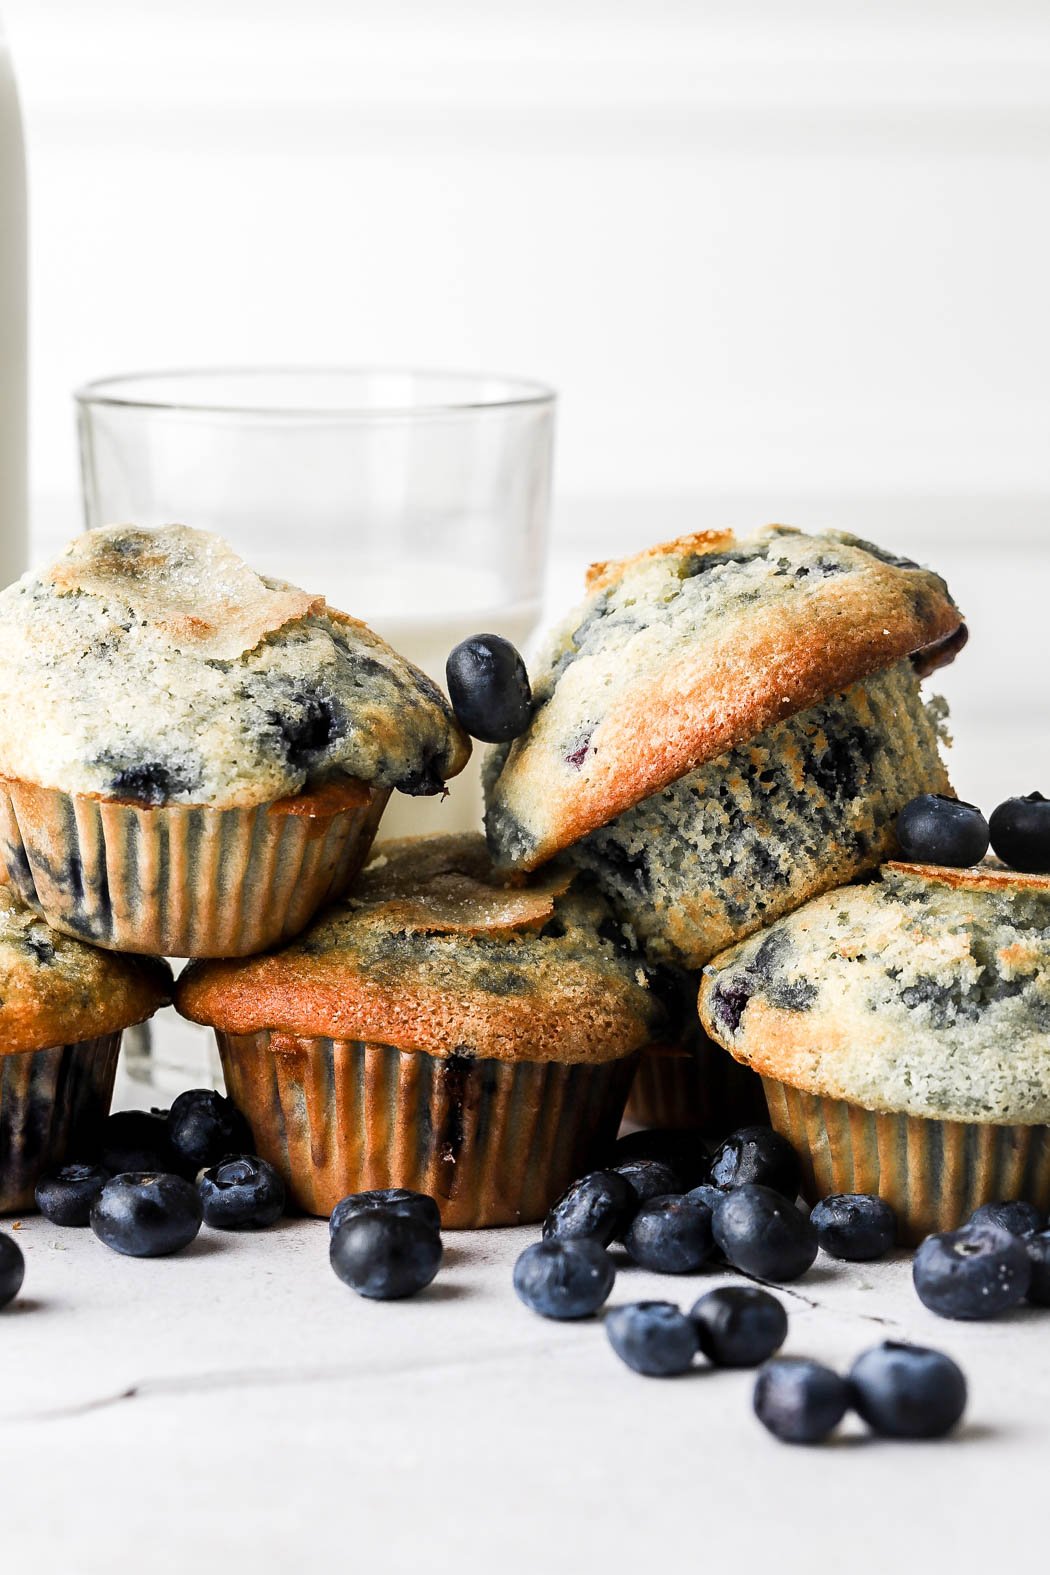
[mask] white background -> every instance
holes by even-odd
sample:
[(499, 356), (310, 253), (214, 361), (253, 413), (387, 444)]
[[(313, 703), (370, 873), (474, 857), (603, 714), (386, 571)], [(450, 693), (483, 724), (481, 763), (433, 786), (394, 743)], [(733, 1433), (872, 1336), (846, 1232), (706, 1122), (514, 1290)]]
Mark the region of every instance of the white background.
[(246, 361), (417, 363), (515, 371), (552, 381), (562, 392), (555, 526), (559, 600), (581, 562), (697, 526), (784, 521), (854, 528), (933, 562), (947, 573), (974, 630), (972, 648), (947, 681), (960, 739), (957, 785), (964, 795), (1029, 790), (1050, 766), (1042, 628), (1048, 587), (1050, 354), (1050, 10), (1042, 0), (890, 0), (864, 6), (836, 0), (743, 0), (720, 6), (677, 0), (532, 0), (524, 7), (465, 0), (154, 0), (0, 0), (21, 80), (29, 150), (32, 216), (33, 476), (38, 536), (67, 536), (78, 524), (70, 389), (85, 378), (140, 366)]

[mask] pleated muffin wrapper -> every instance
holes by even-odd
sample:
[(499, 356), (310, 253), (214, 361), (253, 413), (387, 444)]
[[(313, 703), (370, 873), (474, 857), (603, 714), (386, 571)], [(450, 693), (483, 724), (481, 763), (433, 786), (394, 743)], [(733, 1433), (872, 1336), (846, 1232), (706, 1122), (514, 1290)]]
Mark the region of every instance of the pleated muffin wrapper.
[(348, 779), (267, 804), (229, 808), (194, 805), (150, 806), (58, 791), (15, 779), (0, 779), (0, 865), (12, 888), (54, 928), (106, 949), (159, 956), (238, 957), (256, 953), (297, 935), (321, 907), (343, 894), (366, 858), (391, 790)]
[(768, 1119), (761, 1079), (750, 1069), (739, 1064), (704, 1036), (698, 1036), (696, 1044), (654, 1044), (641, 1052), (625, 1113), (627, 1119), (642, 1127), (670, 1129), (699, 1129), (709, 1136), (723, 1137), (739, 1126), (765, 1123)]
[(1043, 1125), (1005, 1125), (937, 1120), (897, 1113), (872, 1111), (847, 1101), (807, 1093), (770, 1079), (762, 1079), (772, 1126), (793, 1143), (803, 1165), (803, 1195), (811, 1202), (835, 1193), (874, 1193), (886, 1199), (897, 1211), (900, 1243), (914, 1246), (930, 1233), (958, 1229), (983, 1202), (1018, 1199), (1031, 1202), (1044, 1213), (1050, 1211), (1050, 1127)]
[(616, 1135), (637, 1061), (635, 1054), (595, 1064), (433, 1055), (374, 1042), (296, 1036), (267, 1030), (249, 1034), (216, 1033), (228, 1094), (249, 1119), (258, 1153), (278, 1169), (294, 1202), (307, 1213), (326, 1216), (349, 1192), (398, 1186), (426, 1193), (436, 1199), (444, 1228), (473, 1228), (538, 1222), (569, 1183), (588, 1169)]
[(91, 1153), (102, 1122), (109, 1113), (122, 1035), (118, 1032), (38, 1050), (0, 1053), (0, 1214), (20, 1213), (35, 1207), (34, 1194), (38, 1179), (67, 1160)]

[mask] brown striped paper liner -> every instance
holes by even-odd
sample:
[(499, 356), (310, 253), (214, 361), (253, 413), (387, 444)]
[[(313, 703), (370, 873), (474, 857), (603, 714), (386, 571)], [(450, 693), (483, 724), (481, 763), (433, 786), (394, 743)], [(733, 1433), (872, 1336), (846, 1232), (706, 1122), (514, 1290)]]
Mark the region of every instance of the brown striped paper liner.
[(258, 1153), (279, 1170), (295, 1203), (308, 1214), (325, 1215), (348, 1193), (379, 1188), (405, 1187), (434, 1197), (446, 1229), (538, 1222), (569, 1183), (587, 1170), (616, 1135), (636, 1061), (633, 1055), (597, 1064), (515, 1061), (457, 1056), (444, 1058), (373, 1042), (294, 1036), (266, 1030), (245, 1036), (216, 1033), (228, 1094), (249, 1119)]
[(627, 1119), (643, 1127), (670, 1129), (698, 1128), (706, 1133), (722, 1137), (741, 1125), (767, 1123), (766, 1105), (760, 1079), (751, 1069), (741, 1066), (721, 1048), (707, 1041), (690, 1050), (678, 1045), (653, 1045), (642, 1052), (625, 1113)]
[(40, 1177), (66, 1160), (90, 1154), (99, 1129), (110, 1108), (121, 1036), (117, 1033), (39, 1050), (0, 1054), (0, 1214), (18, 1213), (34, 1207), (34, 1189)]
[(873, 1112), (845, 1101), (808, 1094), (772, 1080), (763, 1080), (772, 1125), (794, 1144), (803, 1165), (803, 1195), (811, 1202), (833, 1193), (875, 1193), (889, 1201), (897, 1212), (901, 1244), (915, 1245), (930, 1233), (957, 1229), (979, 1205), (992, 1201), (1021, 1199), (1032, 1203), (1045, 1213), (1050, 1211), (1050, 1127), (1043, 1125), (1008, 1125), (939, 1121), (897, 1113)]
[(12, 779), (0, 779), (0, 865), (13, 889), (54, 928), (109, 950), (179, 957), (251, 955), (297, 935), (320, 907), (342, 895), (366, 858), (390, 791), (349, 780), (271, 804), (227, 809), (188, 805), (149, 806), (61, 792)]

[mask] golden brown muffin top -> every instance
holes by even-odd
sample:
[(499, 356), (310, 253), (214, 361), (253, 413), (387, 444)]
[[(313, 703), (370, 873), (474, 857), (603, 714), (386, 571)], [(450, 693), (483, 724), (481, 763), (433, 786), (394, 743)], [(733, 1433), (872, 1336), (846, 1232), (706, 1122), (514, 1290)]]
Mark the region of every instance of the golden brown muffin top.
[(489, 842), (498, 863), (530, 869), (640, 801), (774, 724), (910, 655), (923, 672), (953, 656), (965, 638), (960, 613), (938, 575), (842, 532), (808, 533), (773, 525), (745, 540), (728, 531), (682, 537), (621, 561), (593, 566), (586, 598), (552, 635), (533, 675), (534, 716), (525, 734), (491, 753), (486, 764)]
[(321, 916), (301, 937), (280, 951), (252, 959), (196, 962), (180, 977), (175, 1004), (183, 1015), (236, 1035), (269, 1029), (291, 1035), (374, 1041), (440, 1056), (458, 1055), (559, 1062), (602, 1062), (633, 1052), (648, 1041), (658, 1010), (638, 961), (604, 899), (569, 871), (552, 870), (531, 881), (494, 872), (480, 835), (408, 838), (379, 845), (350, 895)]
[(0, 1054), (37, 1050), (116, 1032), (146, 1019), (172, 999), (172, 973), (163, 960), (105, 952), (50, 929), (44, 920), (21, 902), (7, 886), (0, 886)]

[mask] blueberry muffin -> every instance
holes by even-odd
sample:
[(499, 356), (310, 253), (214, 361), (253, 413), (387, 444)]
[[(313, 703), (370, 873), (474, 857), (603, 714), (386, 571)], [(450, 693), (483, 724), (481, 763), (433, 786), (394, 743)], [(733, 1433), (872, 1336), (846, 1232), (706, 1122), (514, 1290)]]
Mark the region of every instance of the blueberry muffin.
[(727, 945), (819, 893), (872, 866), (893, 850), (893, 822), (903, 803), (920, 792), (949, 789), (938, 749), (938, 711), (923, 706), (918, 676), (952, 655), (966, 637), (959, 613), (938, 576), (842, 533), (809, 534), (774, 526), (745, 541), (726, 533), (684, 538), (591, 571), (588, 597), (551, 639), (534, 681), (535, 713), (527, 733), (486, 760), (488, 840), (497, 864), (531, 870), (562, 850), (601, 883), (654, 959), (694, 970)]
[(435, 1197), (446, 1227), (494, 1225), (534, 1221), (615, 1136), (639, 1050), (652, 1036), (659, 1011), (648, 982), (604, 899), (573, 871), (553, 870), (526, 882), (494, 872), (480, 835), (407, 839), (381, 845), (350, 893), (287, 948), (253, 960), (192, 963), (178, 983), (177, 1007), (186, 1017), (215, 1027), (229, 1094), (250, 1119), (258, 1151), (281, 1171), (293, 1199), (308, 1212), (326, 1214), (349, 1191), (408, 1187)]
[(470, 747), (438, 688), (362, 624), (288, 584), (259, 576), (216, 537), (180, 525), (153, 532), (127, 527), (94, 530), (74, 540), (52, 567), (30, 574), (0, 594), (0, 858), (15, 889), (55, 926), (109, 948), (173, 955), (242, 955), (297, 933), (322, 903), (344, 890), (366, 854), (390, 790), (434, 794), (465, 764)]
[(809, 1197), (845, 1192), (878, 1192), (895, 1205), (908, 1240), (958, 1225), (985, 1200), (1022, 1198), (1050, 1209), (1050, 876), (1021, 874), (990, 863), (966, 870), (890, 862), (875, 879), (826, 894), (718, 957), (704, 971), (699, 1013), (707, 1033), (762, 1077), (773, 1125), (791, 1139), (803, 1157)]
[(171, 974), (165, 962), (102, 952), (53, 930), (9, 889), (0, 884), (0, 1213), (20, 1212), (33, 1206), (34, 1187), (41, 1174), (73, 1155), (90, 1153), (97, 1130), (109, 1110), (122, 1030), (147, 1019), (171, 998)]

